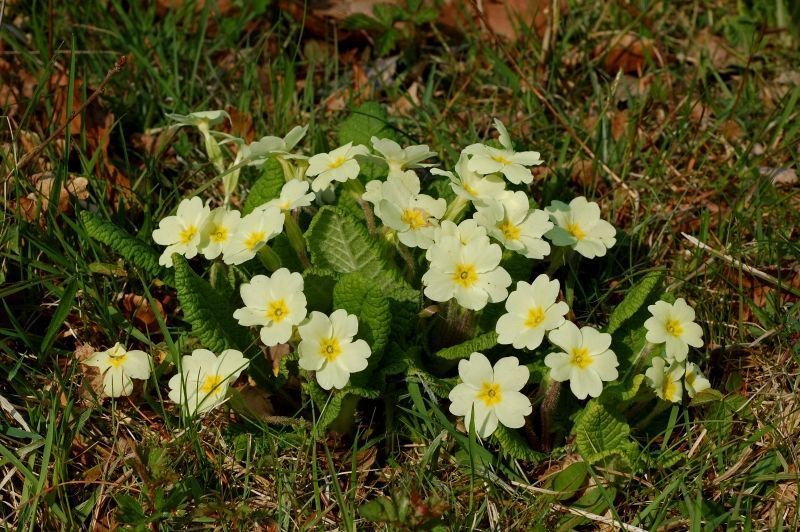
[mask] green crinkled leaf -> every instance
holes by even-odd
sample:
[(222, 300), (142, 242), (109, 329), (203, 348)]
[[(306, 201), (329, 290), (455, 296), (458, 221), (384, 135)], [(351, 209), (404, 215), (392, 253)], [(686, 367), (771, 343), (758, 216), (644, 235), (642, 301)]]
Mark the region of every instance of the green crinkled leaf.
[(395, 298), (405, 300), (417, 300), (420, 294), (399, 277), (398, 272), (392, 271), (387, 263), (382, 259), (378, 244), (368, 233), (365, 227), (344, 210), (326, 205), (315, 215), (305, 235), (313, 265), (319, 268), (330, 270), (340, 273), (360, 272), (375, 288), (389, 293)]
[(542, 460), (546, 455), (542, 453), (535, 451), (525, 439), (521, 436), (517, 430), (511, 429), (499, 424), (492, 437), (499, 445), (503, 453), (515, 459), (536, 462)]
[(599, 400), (612, 409), (617, 411), (621, 411), (625, 403), (633, 399), (638, 393), (645, 379), (645, 374), (637, 374), (631, 379), (630, 383), (618, 383), (612, 384), (606, 387), (600, 397)]
[[(384, 106), (376, 102), (365, 102), (353, 111), (341, 124), (338, 131), (339, 143), (343, 145), (351, 142), (355, 145), (361, 144), (371, 148), (371, 137), (386, 138), (397, 141), (399, 140), (395, 130), (390, 127), (388, 123), (387, 112)], [(369, 179), (374, 179), (386, 176), (385, 165), (362, 158), (359, 161), (362, 174)]]
[(279, 162), (274, 158), (270, 158), (266, 162), (263, 167), (261, 175), (252, 186), (244, 202), (241, 214), (246, 215), (250, 213), (256, 208), (279, 196), (282, 188), (285, 183), (285, 178), (283, 168)]
[(172, 256), (175, 269), (175, 285), (177, 289), (177, 295), (184, 314), (184, 319), (192, 325), (192, 332), (200, 341), (204, 347), (218, 354), (224, 349), (231, 348), (242, 350), (250, 343), (245, 328), (241, 327), (233, 317), (234, 310), (228, 300), (203, 279), (194, 272), (184, 257), (177, 254)]
[(649, 468), (663, 470), (669, 469), (673, 467), (686, 459), (686, 454), (672, 449), (665, 449), (660, 451), (651, 453), (643, 453), (642, 458), (645, 465)]
[(145, 242), (136, 237), (131, 235), (111, 221), (103, 220), (89, 211), (82, 211), (81, 219), (90, 237), (110, 247), (130, 263), (146, 271), (150, 276), (159, 278), (172, 287), (175, 283), (174, 273), (170, 270), (159, 265), (160, 254), (153, 248)]
[(631, 445), (636, 445), (630, 438), (630, 427), (620, 416), (609, 411), (605, 405), (597, 400), (590, 400), (577, 419), (573, 428), (577, 449), (586, 462), (592, 464), (605, 459), (613, 455), (628, 456), (632, 450)]
[(629, 290), (626, 296), (623, 300), (614, 310), (610, 316), (606, 330), (607, 333), (612, 334), (622, 325), (639, 311), (651, 296), (660, 286), (664, 276), (663, 272), (658, 271), (649, 273), (640, 281)]
[(497, 340), (498, 336), (496, 332), (489, 332), (457, 345), (442, 349), (435, 353), (437, 357), (450, 360), (456, 360), (468, 358), (474, 352), (481, 352), (489, 349), (497, 345)]
[(304, 285), (304, 291), (307, 301), (307, 307), (309, 311), (314, 310), (328, 314), (331, 311), (333, 303), (333, 293), (334, 287), (341, 274), (329, 269), (313, 267), (303, 271)]
[(382, 352), (388, 339), (392, 317), (388, 298), (368, 280), (359, 273), (355, 272), (343, 275), (336, 284), (333, 291), (333, 297), (334, 307), (343, 309), (357, 317), (359, 325), (358, 336), (367, 341), (372, 351), (372, 356)]

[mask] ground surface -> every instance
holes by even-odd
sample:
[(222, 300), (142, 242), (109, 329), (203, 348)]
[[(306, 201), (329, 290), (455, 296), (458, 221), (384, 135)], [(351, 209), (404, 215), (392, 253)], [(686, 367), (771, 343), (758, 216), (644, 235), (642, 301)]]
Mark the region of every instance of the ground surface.
[[(92, 1), (82, 2), (5, 2), (0, 39), (0, 104), (6, 117), (2, 134), (3, 215), (0, 230), (0, 380), (0, 517), (5, 526), (26, 529), (219, 527), (233, 529), (469, 527), (507, 529), (608, 526), (612, 520), (647, 529), (797, 529), (799, 412), (796, 392), (800, 335), (800, 274), (798, 167), (800, 72), (798, 21), (778, 2), (571, 2), (559, 5), (557, 21), (538, 19), (538, 30), (516, 29), (516, 39), (498, 39), (468, 5), (461, 23), (399, 22), (365, 30), (336, 30), (298, 8), (282, 12), (268, 2), (224, 2), (169, 8), (169, 2)], [(571, 438), (561, 439), (540, 463), (507, 459), (477, 473), (431, 411), (438, 406), (412, 386), (395, 398), (395, 417), (386, 429), (372, 430), (370, 420), (384, 415), (381, 405), (366, 406), (356, 434), (313, 442), (306, 421), (288, 423), (283, 417), (301, 411), (312, 424), (309, 406), (253, 397), (257, 414), (247, 417), (218, 411), (199, 426), (184, 426), (153, 397), (99, 404), (91, 396), (76, 351), (130, 336), (155, 353), (168, 351), (153, 311), (135, 313), (147, 289), (162, 307), (170, 332), (185, 331), (174, 296), (167, 287), (149, 284), (107, 248), (90, 240), (75, 213), (90, 206), (144, 239), (185, 193), (206, 184), (214, 175), (193, 135), (167, 133), (165, 113), (224, 107), (232, 114), (235, 132), (248, 137), (283, 133), (295, 124), (310, 124), (310, 152), (328, 148), (349, 108), (365, 100), (387, 104), (391, 123), (413, 143), (427, 143), (452, 165), (460, 148), (489, 134), (492, 116), (504, 119), (514, 138), (540, 151), (547, 162), (536, 177), (561, 196), (584, 194), (599, 200), (608, 219), (629, 236), (610, 271), (593, 272), (605, 282), (584, 314), (606, 315), (632, 279), (651, 269), (666, 268), (670, 287), (695, 304), (708, 341), (701, 364), (715, 387), (736, 401), (715, 409), (682, 409), (664, 431), (636, 435), (653, 457), (651, 466), (634, 475), (593, 469), (593, 482), (607, 486), (589, 518), (578, 516), (581, 492), (555, 493), (547, 478), (577, 459)], [(57, 128), (92, 95), (122, 55), (128, 63), (108, 80), (104, 93), (62, 131)], [(391, 496), (389, 523), (379, 523), (359, 506), (381, 494)], [(684, 231), (729, 257), (717, 257), (680, 236)]]

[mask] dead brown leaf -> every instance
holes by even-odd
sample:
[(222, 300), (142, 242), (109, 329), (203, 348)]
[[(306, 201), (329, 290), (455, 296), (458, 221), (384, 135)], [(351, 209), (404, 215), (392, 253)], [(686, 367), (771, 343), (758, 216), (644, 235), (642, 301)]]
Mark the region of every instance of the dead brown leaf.
[[(18, 202), (20, 209), (27, 221), (32, 222), (36, 220), (37, 206), (41, 203), (39, 223), (44, 223), (43, 214), (49, 210), (51, 196), (55, 182), (55, 175), (50, 172), (45, 172), (32, 175), (30, 179), (35, 188), (35, 192), (31, 192), (26, 196), (19, 198)], [(77, 176), (71, 176), (66, 184), (61, 186), (57, 201), (58, 212), (65, 213), (71, 212), (70, 195), (84, 202), (88, 197), (88, 178)]]
[(584, 187), (589, 187), (593, 185), (596, 177), (596, 173), (592, 161), (582, 159), (577, 161), (572, 165), (571, 178), (573, 182)]
[(262, 388), (254, 386), (248, 383), (235, 387), (236, 392), (235, 405), (238, 409), (242, 409), (245, 413), (258, 419), (268, 420), (275, 415), (275, 410), (270, 400), (271, 395)]
[(746, 62), (744, 56), (723, 38), (713, 33), (707, 27), (695, 34), (687, 59), (696, 64), (700, 62), (701, 58), (706, 58), (712, 66), (719, 70), (723, 70), (731, 66), (743, 66)]
[(635, 74), (641, 77), (647, 65), (652, 63), (660, 67), (664, 65), (664, 61), (662, 55), (654, 41), (629, 32), (627, 33), (614, 35), (605, 42), (598, 44), (593, 51), (593, 59), (602, 58), (603, 68), (610, 74), (614, 75), (618, 72), (629, 74)]
[(97, 350), (89, 344), (82, 344), (77, 346), (74, 352), (75, 359), (79, 362), (83, 377), (81, 395), (84, 402), (90, 401), (94, 396), (98, 397), (102, 397), (103, 393), (103, 376), (96, 367), (85, 365), (84, 362), (90, 358)]
[(798, 181), (798, 177), (795, 169), (790, 167), (777, 168), (765, 167), (759, 167), (759, 173), (769, 179), (773, 185), (785, 185), (790, 186), (796, 184)]
[[(147, 299), (139, 295), (132, 293), (124, 295), (121, 300), (121, 306), (126, 316), (138, 329), (150, 332), (154, 332), (159, 330), (159, 326), (156, 314)], [(162, 303), (155, 298), (156, 307), (158, 312), (166, 324), (167, 316)]]
[(280, 366), (282, 358), (288, 354), (291, 350), (289, 344), (279, 344), (275, 346), (270, 346), (268, 349), (268, 356), (272, 363), (273, 374), (277, 376), (280, 370)]
[[(525, 31), (519, 31), (521, 26), (532, 27), (540, 38), (545, 36), (552, 19), (552, 0), (485, 0), (479, 4), (491, 30), (498, 35), (510, 40), (515, 40), (519, 37), (527, 35)], [(470, 26), (469, 22), (475, 16), (468, 0), (450, 0), (441, 8), (439, 22), (452, 29), (462, 31)], [(566, 1), (559, 0), (559, 10), (562, 14), (567, 11), (568, 5)]]

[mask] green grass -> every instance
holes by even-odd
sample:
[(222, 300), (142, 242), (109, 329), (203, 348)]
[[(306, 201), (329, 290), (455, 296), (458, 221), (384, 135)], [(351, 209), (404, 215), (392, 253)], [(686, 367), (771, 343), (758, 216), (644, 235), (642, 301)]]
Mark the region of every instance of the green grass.
[[(256, 135), (283, 134), (296, 124), (310, 124), (306, 148), (311, 153), (335, 146), (335, 132), (348, 110), (328, 110), (325, 99), (342, 91), (348, 105), (365, 96), (354, 90), (354, 62), (369, 73), (380, 64), (371, 49), (317, 39), (287, 14), (243, 2), (222, 18), (212, 3), (196, 13), (191, 5), (159, 15), (150, 2), (37, 2), (8, 4), (3, 18), (0, 79), (18, 95), (4, 110), (2, 175), (14, 169), (12, 148), (21, 158), (25, 135), (46, 139), (58, 126), (58, 112), (70, 113), (73, 92), (83, 102), (121, 54), (130, 60), (69, 136), (46, 146), (39, 157), (5, 181), (0, 246), (0, 393), (11, 405), (0, 418), (0, 520), (8, 529), (61, 529), (104, 527), (253, 529), (256, 523), (281, 529), (412, 528), (438, 518), (450, 529), (550, 529), (598, 525), (567, 512), (583, 492), (557, 500), (547, 479), (577, 458), (572, 439), (560, 439), (540, 463), (510, 460), (490, 446), (493, 462), (484, 466), (476, 442), (457, 439), (445, 405), (413, 378), (384, 400), (366, 402), (354, 435), (311, 440), (312, 406), (273, 389), (271, 399), (282, 415), (302, 414), (306, 420), (290, 425), (275, 417), (232, 416), (220, 410), (195, 427), (166, 410), (153, 382), (136, 402), (96, 403), (82, 386), (83, 372), (73, 353), (79, 345), (108, 346), (119, 340), (159, 353), (179, 354), (194, 345), (171, 299), (168, 322), (153, 332), (138, 329), (120, 309), (119, 294), (168, 296), (169, 288), (144, 283), (136, 271), (90, 237), (74, 213), (88, 206), (145, 240), (184, 195), (208, 184), (214, 175), (194, 134), (179, 132), (163, 151), (147, 152), (136, 137), (166, 124), (165, 113), (228, 107), (250, 116)], [(606, 261), (581, 267), (596, 281), (576, 296), (576, 316), (601, 323), (635, 280), (651, 269), (665, 268), (672, 291), (694, 303), (708, 343), (701, 366), (728, 400), (716, 406), (667, 410), (654, 433), (636, 433), (653, 457), (653, 467), (636, 476), (591, 467), (608, 518), (647, 529), (797, 529), (799, 412), (797, 401), (800, 313), (797, 298), (687, 243), (681, 231), (798, 289), (800, 211), (796, 184), (775, 186), (758, 168), (798, 167), (800, 88), (781, 81), (798, 67), (797, 35), (781, 28), (775, 2), (762, 1), (748, 11), (730, 1), (702, 5), (642, 2), (629, 11), (620, 4), (571, 3), (546, 51), (533, 31), (501, 50), (474, 26), (455, 39), (426, 26), (390, 52), (399, 56), (395, 75), (371, 79), (372, 99), (393, 105), (416, 82), (420, 102), (390, 121), (409, 143), (427, 143), (452, 165), (462, 147), (487, 136), (494, 115), (504, 119), (513, 137), (540, 151), (548, 164), (540, 185), (542, 202), (582, 194), (599, 199), (609, 220), (628, 234)], [(665, 61), (646, 60), (642, 79), (633, 73), (617, 82), (591, 51), (614, 31), (628, 31), (655, 40)], [(36, 191), (31, 176), (46, 171), (60, 184), (77, 174), (89, 178), (89, 198), (64, 213), (52, 206), (30, 223), (18, 200)], [(742, 57), (723, 69), (689, 50), (696, 36), (706, 27), (740, 50)], [(561, 120), (639, 197), (639, 205), (595, 163), (582, 179), (572, 179), (574, 168), (588, 158)], [(95, 129), (111, 112), (107, 157), (131, 183), (131, 194), (109, 180)], [(403, 521), (383, 524), (368, 521), (358, 506), (381, 495), (391, 496), (390, 510)], [(646, 93), (623, 95), (623, 86), (647, 82)], [(551, 103), (560, 120), (531, 92), (531, 81)], [(662, 468), (672, 450), (687, 458)], [(222, 188), (212, 183), (205, 192), (220, 200)], [(63, 89), (48, 83), (52, 76), (64, 76)], [(700, 104), (706, 110), (703, 119), (691, 110)], [(255, 176), (244, 173), (245, 189)], [(158, 380), (168, 367), (156, 366)]]

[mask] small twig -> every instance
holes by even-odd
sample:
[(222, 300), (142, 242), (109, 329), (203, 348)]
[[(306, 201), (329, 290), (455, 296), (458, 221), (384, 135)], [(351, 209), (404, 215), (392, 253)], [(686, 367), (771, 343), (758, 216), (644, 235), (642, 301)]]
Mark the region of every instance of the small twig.
[(729, 255), (723, 253), (698, 240), (697, 238), (682, 232), (681, 235), (693, 245), (710, 253), (714, 256), (756, 277), (776, 286), (779, 290), (783, 290), (796, 296), (800, 297), (800, 291), (787, 284), (783, 283), (778, 279), (762, 271), (747, 265)]
[(79, 108), (72, 113), (64, 123), (57, 128), (55, 132), (35, 148), (25, 155), (17, 162), (16, 167), (5, 176), (4, 181), (8, 181), (13, 176), (15, 172), (20, 170), (24, 167), (49, 144), (59, 137), (66, 127), (78, 116), (83, 112), (86, 107), (99, 97), (112, 77), (121, 71), (127, 61), (127, 56), (121, 56), (114, 65), (108, 72), (98, 87), (86, 100)]
[(588, 157), (600, 166), (603, 171), (616, 183), (623, 188), (634, 201), (634, 207), (638, 210), (639, 202), (639, 194), (628, 186), (612, 169), (596, 156), (589, 146), (581, 139), (567, 121), (556, 109), (540, 89), (533, 84), (524, 73), (517, 62), (504, 45), (502, 41), (490, 25), (485, 14), (477, 4), (475, 0), (470, 0), (470, 4), (484, 26), (516, 72), (520, 79), (527, 87), (554, 116), (559, 123), (567, 132), (574, 141), (578, 143), (581, 148)]

